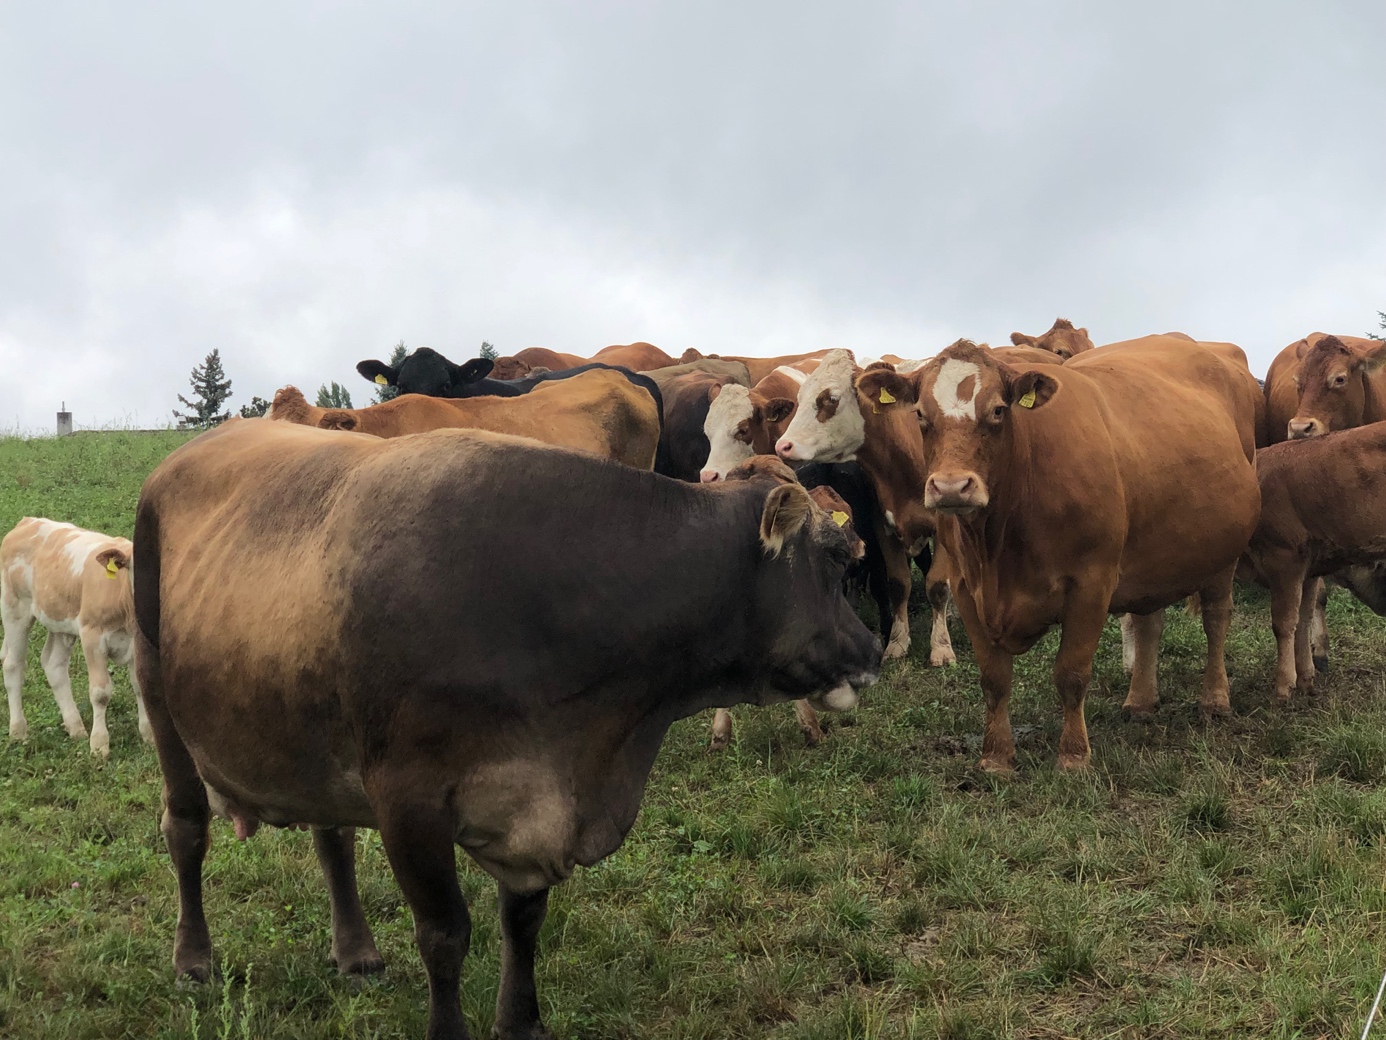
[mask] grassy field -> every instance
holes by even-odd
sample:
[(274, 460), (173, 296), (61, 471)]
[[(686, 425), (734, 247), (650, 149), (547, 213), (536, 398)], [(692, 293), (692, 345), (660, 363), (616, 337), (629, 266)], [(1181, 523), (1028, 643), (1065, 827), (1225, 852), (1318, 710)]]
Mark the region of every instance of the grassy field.
[[(942, 673), (923, 666), (924, 639), (816, 749), (804, 749), (790, 709), (738, 710), (738, 743), (720, 756), (707, 753), (708, 717), (676, 725), (656, 765), (640, 819), (622, 851), (556, 890), (541, 942), (540, 989), (548, 1023), (560, 1038), (649, 1038), (1330, 1037), (1357, 1036), (1386, 961), (1386, 711), (1383, 622), (1340, 592), (1332, 598), (1333, 669), (1315, 696), (1282, 710), (1269, 704), (1274, 654), (1265, 595), (1242, 589), (1229, 648), (1234, 718), (1205, 727), (1195, 710), (1204, 639), (1194, 620), (1171, 610), (1161, 661), (1163, 702), (1153, 723), (1126, 723), (1118, 710), (1125, 688), (1115, 624), (1103, 640), (1088, 708), (1095, 764), (1085, 776), (1058, 775), (1053, 768), (1059, 716), (1048, 675), (1057, 642), (1050, 638), (1016, 666), (1020, 776), (1000, 781), (977, 772), (981, 712), (975, 669), (956, 621), (960, 666)], [(112, 760), (103, 766), (64, 734), (39, 666), (36, 634), (25, 691), (32, 736), (27, 746), (0, 746), (0, 1036), (59, 1038), (421, 1037), (427, 996), (408, 913), (373, 833), (359, 853), (363, 901), (390, 970), (365, 983), (339, 978), (328, 963), (328, 907), (308, 834), (267, 829), (244, 844), (218, 819), (206, 869), (207, 910), (223, 978), (203, 989), (176, 985), (170, 968), (176, 887), (158, 829), (160, 779), (155, 754), (140, 743), (124, 673), (111, 708)], [(0, 527), (34, 513), (129, 535), (140, 481), (182, 435), (110, 434), (0, 443)], [(494, 885), (469, 864), (462, 877), (473, 904), (473, 947), (465, 969), (464, 1007), (476, 1036), (488, 1036), (499, 969)], [(84, 706), (85, 677), (74, 659), (74, 685)]]

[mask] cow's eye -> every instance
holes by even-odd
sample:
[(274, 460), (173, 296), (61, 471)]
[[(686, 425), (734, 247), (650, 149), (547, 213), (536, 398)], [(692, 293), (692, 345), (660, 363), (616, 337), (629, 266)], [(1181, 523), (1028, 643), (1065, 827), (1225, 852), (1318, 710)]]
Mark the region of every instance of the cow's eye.
[(1346, 376), (1342, 374), (1338, 374), (1333, 378), (1332, 385), (1335, 387), (1339, 387), (1345, 384), (1346, 380)]
[(1004, 419), (1005, 415), (1007, 409), (1005, 405), (997, 405), (992, 408), (990, 415), (990, 419), (992, 423), (997, 424), (1001, 423)]

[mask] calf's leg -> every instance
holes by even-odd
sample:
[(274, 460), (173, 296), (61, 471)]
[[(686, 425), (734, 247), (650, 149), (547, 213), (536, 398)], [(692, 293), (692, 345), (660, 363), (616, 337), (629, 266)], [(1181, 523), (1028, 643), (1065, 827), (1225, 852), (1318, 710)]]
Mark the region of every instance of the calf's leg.
[(135, 697), (138, 717), (138, 729), (142, 739), (147, 744), (153, 744), (154, 740), (153, 731), (149, 720), (143, 693), (138, 680), (137, 670), (132, 662), (128, 672), (129, 680)]
[(529, 894), (518, 894), (499, 883), (499, 907), (502, 936), (501, 977), (497, 1002), (495, 1024), (492, 1035), (495, 1040), (552, 1040), (552, 1035), (541, 1023), (534, 977), (535, 958), (538, 935), (547, 911), (548, 888)]
[(355, 867), (355, 829), (312, 827), (314, 846), (328, 889), (332, 929), (331, 960), (342, 974), (371, 974), (383, 971), (385, 966), (363, 912), (359, 897)]
[(101, 646), (100, 632), (88, 630), (83, 632), (82, 644), (88, 672), (89, 686), (89, 700), (92, 706), (93, 716), (90, 740), (91, 754), (103, 759), (109, 758), (109, 736), (107, 726), (107, 710), (113, 691), (113, 684), (106, 655)]
[(41, 656), (42, 665), (53, 692), (54, 697), (62, 716), (65, 729), (73, 739), (86, 739), (87, 731), (72, 696), (69, 668), (71, 654), (77, 638), (69, 634), (49, 632)]
[(1132, 717), (1148, 717), (1154, 712), (1158, 699), (1158, 653), (1165, 620), (1164, 609), (1145, 615), (1124, 614), (1122, 620), (1124, 651), (1129, 640), (1131, 665), (1130, 669), (1131, 681), (1123, 707)]
[(1225, 662), (1225, 644), (1232, 611), (1235, 564), (1199, 591), (1202, 622), (1207, 642), (1207, 653), (1200, 705), (1201, 711), (1208, 716), (1231, 714), (1229, 685)]
[(430, 1008), (426, 1040), (467, 1040), (469, 1035), (461, 1013), (459, 992), (462, 963), (469, 948), (471, 927), (467, 906), (458, 883), (453, 841), (454, 821), (443, 805), (389, 800), (389, 784), (371, 784), (367, 791), (375, 789), (382, 841), (395, 876), (414, 915), (416, 940), (429, 982)]
[(32, 616), (6, 610), (3, 615), (4, 640), (0, 647), (0, 670), (2, 670), (8, 698), (10, 739), (21, 741), (28, 739), (28, 728), (22, 705), (22, 689), (27, 660), (28, 641), (33, 622)]

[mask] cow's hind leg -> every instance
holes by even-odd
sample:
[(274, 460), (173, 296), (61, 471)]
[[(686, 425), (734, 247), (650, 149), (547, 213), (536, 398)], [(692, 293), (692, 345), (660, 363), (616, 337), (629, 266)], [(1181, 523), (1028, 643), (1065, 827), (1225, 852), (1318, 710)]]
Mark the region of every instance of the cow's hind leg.
[(806, 699), (798, 699), (793, 702), (797, 721), (808, 745), (814, 746), (822, 742), (824, 735), (816, 712)]
[(947, 559), (941, 551), (934, 554), (930, 569), (926, 576), (926, 594), (932, 610), (932, 622), (930, 644), (930, 665), (936, 667), (956, 664), (956, 656), (952, 645), (947, 623), (949, 605), (952, 597), (946, 574)]
[(1322, 579), (1310, 578), (1303, 583), (1294, 646), (1297, 672), (1296, 691), (1303, 694), (1312, 693), (1316, 670), (1312, 647), (1312, 634), (1315, 617), (1318, 607), (1317, 591), (1325, 585)]
[(51, 687), (66, 730), (72, 739), (86, 739), (88, 735), (72, 694), (69, 667), (71, 654), (76, 641), (75, 635), (63, 633), (49, 632), (41, 656), (42, 665)]
[(3, 613), (4, 640), (0, 647), (0, 670), (2, 670), (8, 698), (10, 739), (22, 741), (28, 738), (28, 728), (22, 705), (22, 691), (27, 659), (29, 637), (33, 622), (31, 614), (7, 610)]
[(355, 828), (311, 828), (315, 850), (327, 884), (332, 926), (331, 960), (342, 974), (371, 974), (383, 971), (385, 966), (363, 913), (358, 891), (355, 864)]
[[(467, 1040), (468, 1034), (461, 1012), (459, 992), (462, 965), (470, 944), (471, 923), (465, 899), (458, 884), (453, 839), (455, 821), (443, 805), (389, 802), (387, 793), (378, 799), (381, 838), (394, 874), (414, 914), (416, 940), (429, 982), (430, 1010), (426, 1040)], [(389, 784), (368, 784), (368, 788), (388, 792)]]
[(1297, 683), (1295, 647), (1307, 566), (1305, 561), (1290, 553), (1268, 556), (1261, 564), (1262, 573), (1266, 574), (1270, 588), (1272, 629), (1277, 643), (1277, 659), (1274, 686), (1274, 697), (1277, 702), (1288, 703)]
[(529, 894), (518, 894), (501, 883), (498, 887), (501, 931), (503, 940), (501, 974), (493, 1036), (497, 1040), (552, 1040), (552, 1035), (541, 1023), (534, 977), (535, 958), (538, 935), (547, 911), (548, 888)]
[(1015, 749), (1008, 708), (1013, 676), (1013, 656), (991, 642), (977, 617), (971, 595), (962, 595), (957, 601), (960, 614), (967, 629), (977, 664), (985, 702), (985, 716), (980, 767), (988, 772), (1006, 774), (1014, 772)]
[(1054, 668), (1054, 680), (1064, 714), (1064, 721), (1059, 744), (1058, 767), (1065, 770), (1080, 769), (1088, 765), (1091, 755), (1084, 717), (1085, 697), (1091, 674), (1092, 663), (1105, 623), (1112, 590), (1108, 588), (1074, 590), (1063, 614), (1060, 644)]
[(1162, 609), (1146, 615), (1125, 614), (1122, 621), (1123, 641), (1130, 644), (1131, 680), (1123, 707), (1133, 718), (1148, 717), (1153, 714), (1158, 700), (1158, 653), (1165, 620), (1165, 613)]
[(89, 684), (88, 694), (92, 709), (93, 720), (91, 729), (90, 748), (92, 755), (106, 760), (110, 753), (107, 723), (107, 710), (113, 691), (113, 683), (109, 668), (109, 662), (101, 644), (101, 633), (89, 630), (83, 632), (82, 645), (87, 667)]
[(885, 660), (905, 658), (911, 643), (908, 606), (912, 584), (911, 561), (904, 545), (896, 535), (887, 533), (879, 540), (886, 566), (888, 595), (890, 603), (891, 615), (890, 637), (883, 654)]
[(1225, 643), (1232, 612), (1234, 565), (1199, 591), (1202, 622), (1207, 641), (1207, 654), (1200, 705), (1202, 712), (1209, 716), (1231, 714), (1229, 683), (1225, 663)]
[(1310, 634), (1312, 653), (1312, 662), (1316, 672), (1327, 673), (1329, 660), (1329, 634), (1326, 624), (1326, 609), (1330, 588), (1326, 579), (1315, 579), (1314, 609)]

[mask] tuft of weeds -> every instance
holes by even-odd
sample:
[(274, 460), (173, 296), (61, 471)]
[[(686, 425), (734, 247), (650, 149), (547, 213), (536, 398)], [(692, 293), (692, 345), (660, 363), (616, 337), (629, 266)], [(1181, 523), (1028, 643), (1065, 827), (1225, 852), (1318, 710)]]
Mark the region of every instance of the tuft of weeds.
[(1320, 743), (1319, 770), (1322, 774), (1336, 776), (1357, 783), (1372, 783), (1380, 781), (1386, 772), (1386, 734), (1357, 724), (1344, 724), (1331, 727), (1322, 735)]

